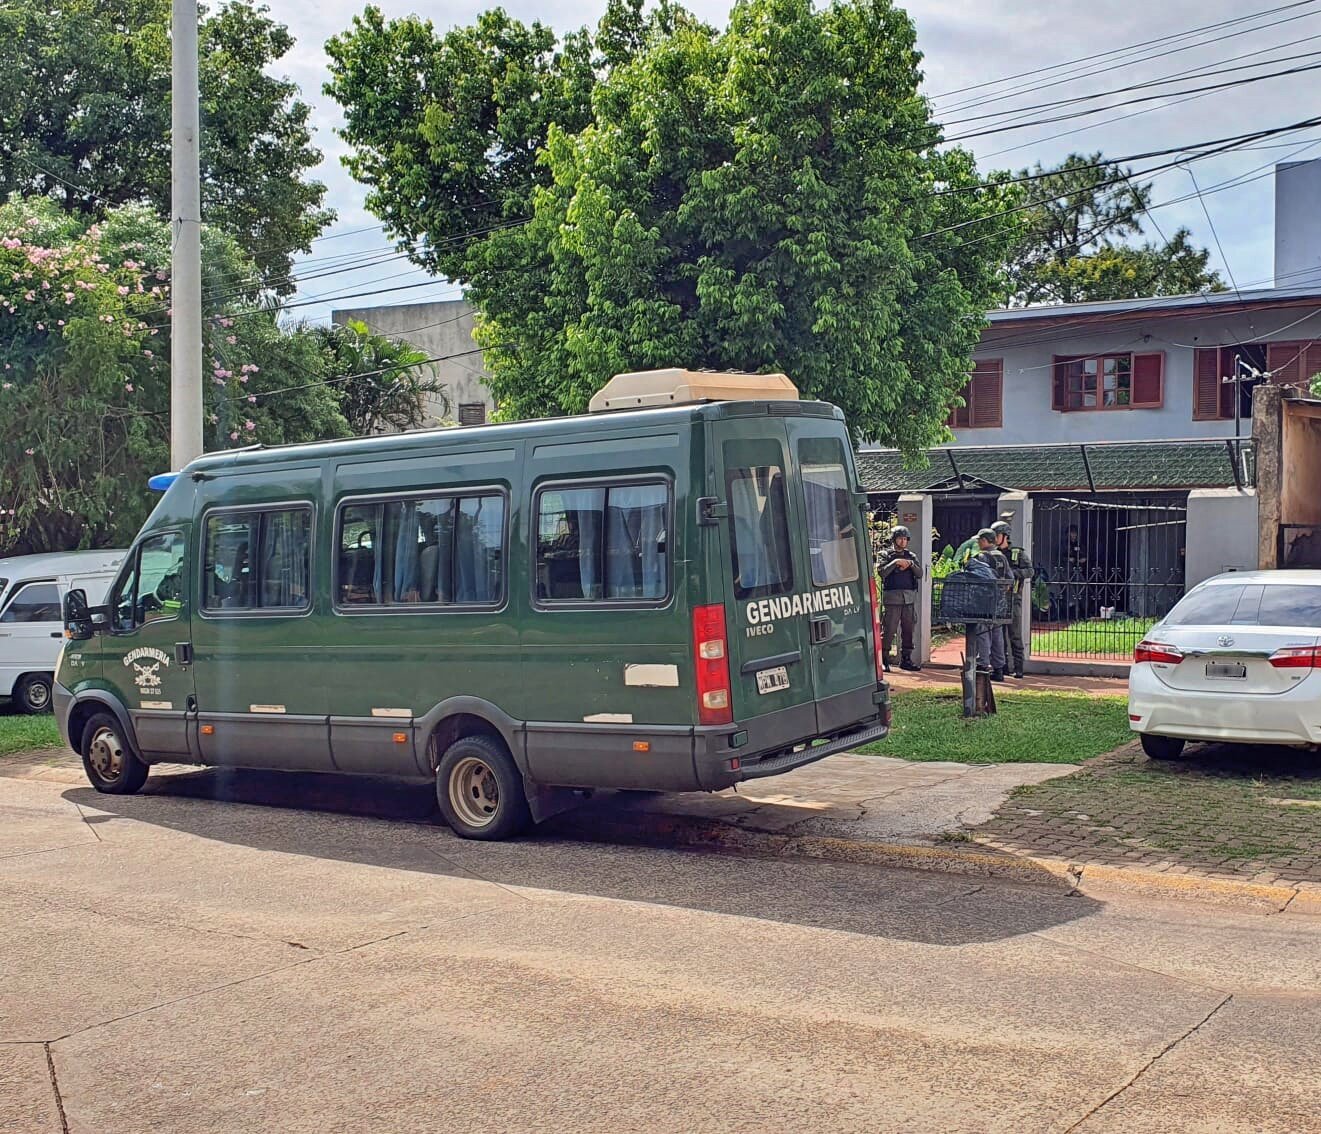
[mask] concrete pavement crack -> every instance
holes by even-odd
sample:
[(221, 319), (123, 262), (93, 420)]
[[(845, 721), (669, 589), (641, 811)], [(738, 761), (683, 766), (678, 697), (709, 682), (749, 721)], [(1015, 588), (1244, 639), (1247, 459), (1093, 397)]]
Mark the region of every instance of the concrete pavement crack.
[(62, 1134), (68, 1134), (69, 1128), (58, 1080), (50, 1042), (42, 1044), (46, 1060), (50, 1085), (52, 1090)]
[(95, 827), (91, 822), (80, 804), (75, 801), (71, 801), (74, 807), (77, 811), (81, 819), (94, 836), (97, 842), (103, 841)]
[(35, 850), (23, 851), (5, 854), (0, 854), (0, 861), (49, 853), (56, 851), (89, 845), (81, 841), (73, 844), (64, 844)]
[(1120, 959), (1110, 954), (1103, 953), (1071, 942), (1059, 940), (1042, 931), (1033, 931), (1030, 935), (1061, 949), (1079, 952), (1083, 954), (1124, 968), (1180, 983), (1195, 988), (1227, 996), (1232, 996), (1225, 988)]
[(1233, 999), (1233, 994), (1227, 994), (1196, 1024), (1167, 1044), (1122, 1085), (1090, 1110), (1066, 1130), (1063, 1134), (1072, 1134), (1079, 1129), (1092, 1117), (1098, 1113), (1130, 1088), (1152, 1067), (1177, 1046), (1196, 1033)]
[(1275, 912), (1277, 915), (1284, 913), (1293, 902), (1298, 895), (1299, 891), (1295, 889), (1281, 907)]

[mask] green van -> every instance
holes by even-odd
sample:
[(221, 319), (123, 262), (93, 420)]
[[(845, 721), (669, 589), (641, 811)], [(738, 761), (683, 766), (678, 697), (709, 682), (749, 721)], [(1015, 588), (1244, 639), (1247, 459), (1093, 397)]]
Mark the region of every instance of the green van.
[(99, 608), (74, 591), (65, 601), (66, 639), (53, 692), (60, 729), (98, 791), (133, 793), (157, 762), (434, 779), (444, 818), (462, 837), (501, 838), (570, 805), (587, 789), (716, 790), (790, 769), (887, 735), (890, 705), (878, 662), (877, 604), (866, 536), (865, 505), (841, 412), (829, 404), (801, 401), (785, 377), (659, 371), (618, 376), (594, 400), (584, 416), (206, 454), (173, 477)]

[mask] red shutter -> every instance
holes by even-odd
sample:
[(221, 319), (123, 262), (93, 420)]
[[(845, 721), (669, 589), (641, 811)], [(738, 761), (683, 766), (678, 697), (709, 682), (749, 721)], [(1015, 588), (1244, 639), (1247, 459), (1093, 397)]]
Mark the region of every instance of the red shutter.
[(1308, 393), (1312, 379), (1321, 377), (1321, 342), (1313, 341), (1308, 346), (1304, 358), (1303, 378), (1304, 388), (1304, 393)]
[(1193, 410), (1193, 420), (1214, 420), (1222, 417), (1220, 351), (1215, 348), (1202, 348), (1195, 351)]
[(1164, 351), (1132, 355), (1132, 383), (1130, 405), (1136, 408), (1159, 408), (1163, 403), (1163, 373)]
[(1273, 381), (1277, 384), (1286, 385), (1296, 385), (1302, 380), (1303, 362), (1307, 347), (1305, 342), (1289, 342), (1271, 342), (1267, 349), (1267, 369), (1271, 372)]
[(971, 386), (973, 392), (970, 425), (975, 428), (997, 428), (1002, 426), (1002, 359), (978, 361), (975, 365)]
[(1059, 412), (1066, 412), (1067, 370), (1067, 360), (1057, 356), (1053, 359), (1052, 376), (1052, 410)]

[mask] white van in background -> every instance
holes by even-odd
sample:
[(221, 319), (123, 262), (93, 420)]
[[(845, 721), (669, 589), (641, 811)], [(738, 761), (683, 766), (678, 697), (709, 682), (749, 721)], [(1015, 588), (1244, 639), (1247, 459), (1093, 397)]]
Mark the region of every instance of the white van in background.
[(77, 587), (87, 592), (89, 604), (100, 604), (126, 551), (119, 549), (32, 555), (0, 560), (0, 698), (9, 697), (23, 712), (38, 713), (50, 711), (53, 676), (63, 640), (62, 602), (66, 591)]

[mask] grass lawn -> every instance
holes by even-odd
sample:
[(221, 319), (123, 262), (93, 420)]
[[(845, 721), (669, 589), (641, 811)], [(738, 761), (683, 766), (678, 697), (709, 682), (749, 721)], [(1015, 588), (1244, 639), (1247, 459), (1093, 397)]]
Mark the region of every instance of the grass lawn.
[(1158, 619), (1127, 618), (1108, 621), (1086, 620), (1075, 622), (1061, 629), (1033, 634), (1031, 650), (1035, 654), (1098, 654), (1131, 655), (1134, 648)]
[(49, 714), (30, 716), (0, 710), (0, 757), (35, 749), (62, 748), (63, 744), (60, 739), (53, 715)]
[(915, 690), (892, 693), (893, 721), (891, 733), (885, 740), (858, 749), (862, 753), (894, 756), (917, 761), (953, 761), (971, 763), (1033, 762), (1074, 763), (1115, 749), (1131, 740), (1125, 700), (1119, 697), (1094, 697), (1065, 693), (1003, 692), (1003, 686), (996, 686), (997, 715), (988, 718), (963, 720), (961, 694), (957, 688), (939, 691)]

